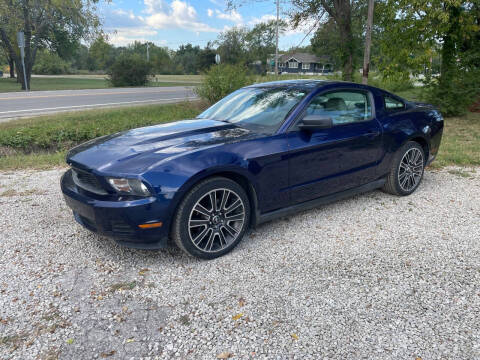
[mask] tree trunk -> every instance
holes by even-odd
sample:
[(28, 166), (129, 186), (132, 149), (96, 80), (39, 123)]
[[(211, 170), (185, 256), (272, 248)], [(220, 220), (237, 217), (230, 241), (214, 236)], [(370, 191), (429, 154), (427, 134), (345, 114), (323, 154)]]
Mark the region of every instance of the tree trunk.
[(14, 60), (9, 57), (8, 58), (9, 70), (10, 74), (10, 78), (15, 78), (15, 69)]
[(340, 46), (342, 63), (342, 80), (347, 81), (352, 81), (354, 68), (353, 63), (353, 35), (351, 31), (351, 23), (350, 19), (342, 19), (342, 21), (339, 25), (340, 34), (341, 42)]
[(353, 60), (354, 48), (354, 43), (352, 31), (351, 12), (350, 0), (343, 0), (341, 1), (334, 1), (334, 5), (335, 11), (330, 13), (334, 15), (334, 18), (339, 30), (341, 43), (340, 42), (340, 47), (342, 63), (342, 79), (346, 81), (352, 81), (353, 79), (354, 64)]
[(17, 75), (17, 82), (20, 82), (22, 85), (22, 90), (23, 90), (27, 89), (25, 87), (23, 73), (23, 69), (21, 64), (21, 60), (20, 58), (15, 51), (13, 46), (4, 29), (0, 28), (0, 36), (8, 52), (8, 57), (13, 60), (16, 67)]

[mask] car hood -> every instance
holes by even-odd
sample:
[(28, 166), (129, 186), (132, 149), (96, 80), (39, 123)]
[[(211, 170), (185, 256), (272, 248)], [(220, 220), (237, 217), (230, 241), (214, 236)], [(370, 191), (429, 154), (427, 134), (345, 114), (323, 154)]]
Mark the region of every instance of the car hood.
[(74, 166), (103, 173), (124, 174), (133, 174), (138, 175), (160, 163), (178, 157), (183, 154), (201, 150), (210, 147), (219, 146), (226, 143), (236, 142), (247, 138), (251, 138), (257, 135), (251, 131), (228, 123), (206, 119), (193, 119), (135, 129), (94, 139), (78, 146), (69, 151), (67, 155), (67, 163)]

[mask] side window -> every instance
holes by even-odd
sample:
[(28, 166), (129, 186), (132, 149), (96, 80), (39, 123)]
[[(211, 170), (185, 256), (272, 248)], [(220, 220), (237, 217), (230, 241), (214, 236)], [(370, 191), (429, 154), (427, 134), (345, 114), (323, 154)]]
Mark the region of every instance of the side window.
[(405, 108), (405, 104), (402, 102), (393, 98), (388, 96), (384, 96), (385, 109), (388, 111), (392, 111), (404, 109)]
[(341, 91), (337, 92), (333, 92), (316, 96), (309, 105), (306, 110), (306, 115), (319, 115), (331, 117), (334, 125), (338, 125), (369, 120), (372, 116), (372, 111), (369, 97), (367, 93), (359, 91)]

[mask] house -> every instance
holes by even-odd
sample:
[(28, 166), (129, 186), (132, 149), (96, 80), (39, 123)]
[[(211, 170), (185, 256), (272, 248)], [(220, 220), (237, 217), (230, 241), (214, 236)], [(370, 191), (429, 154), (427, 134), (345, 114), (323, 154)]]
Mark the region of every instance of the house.
[[(333, 71), (333, 65), (329, 56), (321, 56), (319, 57), (313, 54), (305, 53), (288, 53), (279, 55), (278, 62), (278, 67), (279, 73), (286, 74), (290, 73), (311, 75), (316, 74), (328, 73)], [(273, 73), (275, 66), (275, 57), (274, 55), (269, 58), (270, 69)]]

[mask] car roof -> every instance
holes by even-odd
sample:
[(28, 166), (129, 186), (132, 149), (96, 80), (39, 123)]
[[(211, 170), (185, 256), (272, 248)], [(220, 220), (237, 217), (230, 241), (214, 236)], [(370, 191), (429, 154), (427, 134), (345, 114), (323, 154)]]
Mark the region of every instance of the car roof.
[(293, 80), (286, 80), (274, 81), (270, 82), (258, 83), (248, 86), (249, 87), (264, 88), (270, 88), (279, 87), (284, 88), (284, 87), (300, 89), (311, 90), (328, 85), (341, 84), (345, 85), (349, 84), (357, 88), (359, 84), (341, 81), (335, 80), (327, 80), (305, 79), (295, 79)]

